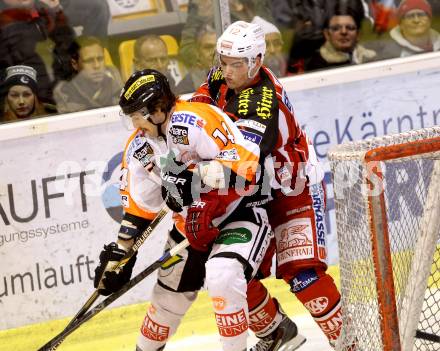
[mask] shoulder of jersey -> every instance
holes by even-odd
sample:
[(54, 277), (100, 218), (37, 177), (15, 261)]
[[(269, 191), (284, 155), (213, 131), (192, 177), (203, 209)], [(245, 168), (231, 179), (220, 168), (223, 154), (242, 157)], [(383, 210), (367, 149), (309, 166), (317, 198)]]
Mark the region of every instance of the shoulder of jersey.
[(194, 127), (199, 129), (203, 129), (206, 124), (206, 120), (202, 117), (211, 109), (211, 105), (204, 103), (198, 102), (194, 102), (180, 101), (176, 106), (176, 108), (171, 117), (171, 126), (180, 125), (188, 127)]
[(145, 153), (147, 149), (149, 153), (153, 154), (153, 151), (149, 143), (147, 138), (143, 136), (137, 131), (131, 135), (127, 143), (125, 151), (125, 162), (128, 164), (132, 158), (140, 152)]
[(208, 86), (211, 96), (215, 96), (218, 91), (219, 91), (221, 86), (224, 84), (226, 84), (222, 71), (220, 67), (213, 67), (208, 74), (207, 83), (208, 81)]

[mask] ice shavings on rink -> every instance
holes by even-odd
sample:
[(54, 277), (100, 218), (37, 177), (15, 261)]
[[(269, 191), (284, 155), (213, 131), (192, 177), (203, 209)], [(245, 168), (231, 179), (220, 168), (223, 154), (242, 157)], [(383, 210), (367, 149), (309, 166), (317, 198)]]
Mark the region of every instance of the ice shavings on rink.
[[(329, 345), (326, 338), (309, 315), (294, 316), (292, 318), (297, 325), (301, 333), (307, 338), (307, 342), (297, 350), (299, 351), (332, 351), (332, 349)], [(166, 347), (166, 351), (221, 351), (221, 346), (217, 334), (197, 336), (196, 335), (169, 342)], [(253, 335), (248, 338), (248, 348), (257, 342), (257, 338)]]

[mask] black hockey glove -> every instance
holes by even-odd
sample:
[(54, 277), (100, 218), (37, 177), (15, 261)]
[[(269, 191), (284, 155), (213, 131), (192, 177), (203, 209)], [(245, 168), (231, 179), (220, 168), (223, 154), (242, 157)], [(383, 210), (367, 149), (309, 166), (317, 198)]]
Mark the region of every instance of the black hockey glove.
[(184, 163), (173, 160), (171, 162), (167, 162), (161, 166), (162, 192), (162, 197), (165, 201), (168, 207), (175, 212), (181, 212), (183, 207), (190, 205), (193, 201), (193, 195), (196, 199), (200, 193), (200, 178), (197, 173), (195, 173), (187, 169)]
[(137, 251), (125, 265), (119, 268), (114, 271), (112, 270), (116, 265), (125, 255), (126, 251), (118, 247), (117, 243), (113, 242), (111, 244), (105, 245), (99, 256), (100, 263), (95, 270), (94, 287), (98, 290), (100, 294), (106, 296), (118, 291), (130, 280), (134, 265), (136, 261)]

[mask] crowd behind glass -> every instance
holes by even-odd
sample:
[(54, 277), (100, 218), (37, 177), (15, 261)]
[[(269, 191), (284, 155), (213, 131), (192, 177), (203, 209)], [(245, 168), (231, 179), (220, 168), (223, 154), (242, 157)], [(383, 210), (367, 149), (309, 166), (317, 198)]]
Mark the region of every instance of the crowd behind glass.
[[(215, 19), (216, 0), (189, 0), (185, 1), (165, 0), (150, 1), (145, 11), (115, 15), (111, 10), (112, 6), (125, 4), (119, 0), (0, 0), (0, 122), (9, 122), (55, 114), (87, 110), (117, 104), (121, 87), (133, 71), (145, 68), (154, 68), (166, 74), (176, 94), (191, 93), (203, 82), (210, 67), (216, 64), (215, 46), (217, 35)], [(237, 0), (229, 0), (231, 21), (240, 20), (259, 23), (265, 31), (267, 48), (265, 63), (277, 76), (282, 77), (308, 73), (313, 71), (408, 56), (440, 50), (439, 20), (440, 0)], [(183, 19), (167, 25), (165, 17)], [(113, 28), (125, 28), (118, 31)]]

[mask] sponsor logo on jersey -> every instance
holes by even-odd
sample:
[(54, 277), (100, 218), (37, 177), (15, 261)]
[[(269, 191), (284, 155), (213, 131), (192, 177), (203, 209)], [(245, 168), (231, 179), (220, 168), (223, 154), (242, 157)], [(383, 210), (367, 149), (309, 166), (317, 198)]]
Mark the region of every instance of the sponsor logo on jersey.
[(216, 296), (214, 297), (212, 297), (212, 301), (214, 309), (218, 311), (221, 311), (225, 309), (226, 305), (226, 300), (224, 297)]
[(264, 133), (266, 129), (266, 126), (263, 124), (257, 121), (244, 119), (241, 119), (237, 121), (236, 120), (235, 124), (240, 127), (244, 127), (246, 128), (253, 129), (261, 133)]
[(262, 90), (262, 95), (261, 100), (257, 102), (257, 106), (256, 111), (258, 116), (263, 119), (268, 119), (272, 118), (272, 108), (273, 104), (274, 92), (273, 90), (263, 85)]
[(320, 318), (314, 318), (322, 330), (330, 340), (336, 341), (339, 337), (343, 322), (342, 315), (339, 304), (338, 307), (334, 309), (329, 313), (327, 313), (324, 317)]
[(272, 113), (274, 102), (274, 90), (266, 86), (261, 86), (261, 93), (256, 91), (252, 88), (248, 88), (241, 91), (238, 97), (238, 105), (236, 114), (240, 116), (247, 116), (249, 113), (249, 111), (256, 112), (257, 116), (264, 120), (272, 118)]
[(251, 132), (245, 131), (247, 130), (240, 130), (240, 131), (246, 140), (248, 140), (258, 145), (261, 143), (262, 138), (263, 137), (259, 135)]
[(131, 84), (129, 88), (125, 91), (124, 96), (127, 99), (129, 99), (134, 93), (138, 88), (148, 83), (156, 81), (154, 75), (146, 75), (140, 77), (134, 82)]
[(216, 321), (220, 335), (224, 337), (232, 337), (237, 336), (245, 332), (247, 332), (248, 328), (248, 322), (246, 318), (246, 315), (243, 309), (237, 312), (228, 314), (223, 314), (215, 313)]
[(223, 74), (221, 69), (219, 68), (217, 69), (212, 71), (209, 78), (209, 81), (214, 82), (212, 81), (222, 80), (223, 78)]
[(136, 135), (131, 141), (130, 144), (129, 144), (125, 154), (125, 162), (128, 164), (130, 161), (130, 159), (135, 151), (141, 147), (145, 142), (146, 139), (140, 135)]
[(277, 313), (276, 306), (272, 303), (268, 303), (268, 298), (264, 303), (264, 307), (249, 313), (249, 321), (252, 326), (252, 330), (255, 332), (261, 332), (265, 330), (269, 330), (277, 322), (274, 317)]
[(158, 341), (165, 341), (168, 339), (169, 335), (169, 327), (157, 323), (151, 319), (150, 319), (149, 315), (147, 315), (144, 320), (143, 324), (141, 328), (141, 333), (147, 338), (151, 340)]
[(121, 203), (123, 207), (128, 207), (126, 208), (130, 207), (129, 202), (129, 197), (126, 195), (121, 195)]
[(247, 202), (245, 206), (246, 207), (250, 208), (257, 207), (267, 204), (268, 202), (272, 200), (271, 197), (268, 197), (261, 200), (251, 201), (252, 202)]
[(325, 233), (324, 210), (324, 201), (322, 187), (320, 184), (315, 184), (310, 187), (310, 190), (312, 195), (313, 203), (313, 207), (315, 215), (316, 228), (317, 236), (318, 256), (320, 260), (325, 261), (327, 256), (326, 243)]
[(286, 212), (286, 216), (287, 216), (303, 212), (310, 210), (311, 210), (312, 206), (306, 205), (308, 206), (305, 206), (294, 209), (287, 211)]
[(240, 158), (238, 154), (238, 151), (234, 148), (232, 149), (226, 150), (222, 150), (216, 157), (217, 160), (230, 161), (236, 161), (240, 160)]
[(248, 114), (249, 110), (249, 103), (251, 102), (250, 97), (253, 93), (254, 95), (254, 91), (252, 88), (248, 88), (241, 91), (238, 98), (238, 108), (237, 113), (240, 115), (246, 116)]
[(133, 155), (133, 157), (139, 161), (143, 167), (145, 167), (150, 164), (154, 155), (154, 153), (152, 148), (149, 143), (145, 141), (141, 147), (137, 148)]
[(188, 133), (188, 129), (187, 127), (179, 126), (172, 126), (169, 131), (169, 133), (171, 136), (172, 142), (175, 144), (189, 145)]
[(292, 292), (297, 293), (303, 290), (311, 285), (318, 280), (318, 277), (314, 269), (309, 269), (311, 270), (306, 270), (301, 272), (293, 279), (292, 280), (290, 284), (291, 286)]
[(291, 104), (287, 94), (285, 90), (283, 88), (283, 95), (282, 93), (283, 98), (283, 102), (287, 108), (288, 108), (291, 113), (293, 113), (293, 108)]
[(183, 185), (186, 183), (186, 179), (184, 178), (179, 177), (167, 174), (161, 173), (161, 178), (166, 182), (174, 184), (179, 184)]
[(277, 230), (276, 235), (278, 239), (277, 242), (277, 258), (280, 265), (290, 261), (306, 259), (314, 257), (313, 236), (310, 218), (297, 218), (289, 221), (281, 230)]
[(200, 128), (203, 128), (205, 125), (205, 121), (202, 119), (192, 114), (181, 112), (174, 112), (172, 116), (172, 123), (181, 123), (186, 124)]
[(252, 236), (251, 232), (247, 229), (243, 228), (233, 228), (235, 229), (230, 229), (222, 230), (217, 238), (216, 237), (215, 243), (220, 244), (228, 245), (238, 243), (246, 243), (251, 241)]
[(328, 298), (324, 296), (323, 296), (311, 300), (303, 304), (312, 314), (316, 315), (320, 314), (325, 311), (328, 306)]

